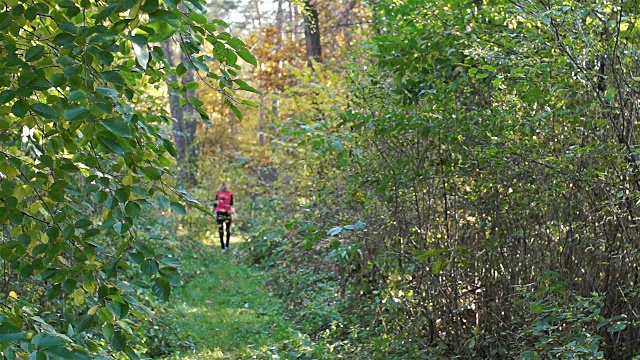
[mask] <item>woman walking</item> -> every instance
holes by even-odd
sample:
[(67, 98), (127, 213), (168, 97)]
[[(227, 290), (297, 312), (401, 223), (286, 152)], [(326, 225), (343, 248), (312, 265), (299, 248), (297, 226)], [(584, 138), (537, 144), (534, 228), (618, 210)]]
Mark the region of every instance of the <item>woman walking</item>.
[[(226, 252), (229, 248), (230, 235), (232, 215), (234, 211), (233, 207), (233, 195), (230, 190), (227, 183), (223, 182), (216, 195), (214, 203), (216, 214), (216, 218), (222, 251), (222, 252)], [(226, 230), (226, 245), (225, 242), (225, 228)]]

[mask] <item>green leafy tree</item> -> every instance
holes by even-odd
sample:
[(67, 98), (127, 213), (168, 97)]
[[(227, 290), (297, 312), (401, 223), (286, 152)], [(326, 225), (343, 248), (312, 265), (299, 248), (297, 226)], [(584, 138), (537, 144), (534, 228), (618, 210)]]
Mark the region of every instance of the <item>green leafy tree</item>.
[[(206, 211), (199, 203), (174, 188), (171, 168), (177, 152), (168, 133), (172, 121), (165, 108), (155, 100), (152, 89), (166, 85), (172, 92), (182, 95), (181, 106), (190, 106), (205, 123), (210, 118), (197, 98), (185, 95), (196, 85), (174, 81), (189, 70), (226, 95), (227, 103), (236, 109), (236, 89), (245, 82), (236, 79), (239, 57), (255, 66), (256, 62), (242, 41), (218, 30), (226, 24), (206, 18), (204, 0), (41, 1), (37, 2), (11, 0), (3, 2), (0, 14), (0, 220), (0, 272), (0, 349), (6, 359), (89, 358), (90, 354), (121, 352), (134, 359), (144, 350), (144, 332), (129, 318), (150, 316), (136, 297), (136, 286), (123, 282), (122, 271), (139, 271), (156, 297), (168, 299), (172, 284), (180, 282), (175, 258), (146, 245), (147, 237), (134, 226), (156, 207), (184, 214), (183, 201)], [(174, 65), (164, 56), (162, 41), (175, 41), (186, 55)]]

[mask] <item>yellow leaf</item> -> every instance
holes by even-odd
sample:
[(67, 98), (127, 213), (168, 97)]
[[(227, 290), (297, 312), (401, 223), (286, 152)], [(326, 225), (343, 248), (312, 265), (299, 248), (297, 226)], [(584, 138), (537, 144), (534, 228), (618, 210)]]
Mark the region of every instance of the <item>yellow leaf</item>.
[(85, 293), (83, 289), (76, 289), (73, 295), (73, 299), (75, 304), (78, 306), (82, 305), (85, 301)]
[(9, 295), (10, 298), (19, 299), (19, 297), (15, 291), (11, 291), (10, 290)]
[(90, 282), (85, 282), (83, 283), (83, 287), (88, 293), (92, 293), (95, 291), (96, 287), (96, 283), (92, 281), (88, 281)]
[(99, 305), (97, 305), (93, 306), (93, 307), (89, 309), (88, 314), (91, 315), (95, 315), (95, 314), (99, 308)]
[(32, 188), (26, 185), (22, 185), (22, 186), (17, 187), (15, 191), (14, 192), (14, 196), (20, 201), (21, 201), (25, 198), (30, 196), (34, 193), (33, 192)]
[(0, 172), (2, 172), (7, 178), (12, 179), (16, 177), (19, 173), (19, 171), (9, 164), (5, 162), (5, 163), (0, 164)]
[(32, 214), (36, 214), (42, 207), (42, 203), (40, 202), (34, 202), (30, 205), (29, 209), (31, 213)]
[(143, 160), (151, 160), (155, 159), (156, 155), (155, 152), (151, 151), (145, 151), (142, 156)]
[(130, 175), (128, 175), (123, 178), (122, 183), (125, 185), (132, 185), (133, 183), (133, 177)]

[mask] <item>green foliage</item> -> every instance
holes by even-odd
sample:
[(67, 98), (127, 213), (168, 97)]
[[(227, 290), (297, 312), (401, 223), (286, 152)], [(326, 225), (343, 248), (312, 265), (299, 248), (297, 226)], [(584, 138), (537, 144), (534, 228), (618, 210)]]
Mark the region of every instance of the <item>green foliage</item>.
[[(188, 89), (168, 80), (179, 71), (165, 59), (160, 41), (177, 41), (189, 59), (178, 66), (193, 70), (223, 91), (233, 88), (238, 66), (227, 53), (233, 52), (254, 63), (246, 48), (229, 36), (221, 37), (217, 25), (205, 19), (203, 1), (175, 1), (131, 0), (99, 2), (45, 0), (38, 3), (14, 0), (3, 3), (0, 18), (1, 76), (0, 119), (0, 224), (2, 228), (0, 251), (2, 266), (2, 308), (0, 316), (1, 350), (6, 358), (89, 358), (94, 355), (107, 354), (137, 359), (145, 350), (145, 335), (134, 319), (147, 319), (152, 315), (145, 306), (151, 293), (163, 300), (170, 298), (171, 286), (181, 283), (174, 252), (155, 246), (156, 235), (135, 225), (150, 221), (157, 207), (165, 208), (168, 202), (173, 212), (186, 213), (181, 201), (202, 209), (198, 202), (175, 189), (171, 168), (176, 151), (166, 133), (171, 121), (165, 110), (153, 108), (154, 98), (147, 90), (149, 84), (165, 83), (180, 94), (185, 94)], [(209, 117), (198, 100), (190, 97), (189, 102), (206, 122)], [(207, 65), (215, 61), (227, 70), (219, 74)], [(214, 48), (213, 53), (204, 54), (205, 43)]]
[(554, 283), (552, 278), (551, 285), (531, 293), (526, 289), (520, 289), (522, 297), (519, 301), (522, 306), (528, 325), (522, 329), (520, 334), (523, 339), (528, 339), (532, 342), (521, 342), (520, 359), (537, 359), (550, 358), (573, 359), (604, 359), (604, 353), (602, 349), (604, 339), (597, 332), (605, 326), (614, 333), (623, 329), (620, 325), (620, 317), (606, 320), (600, 315), (603, 305), (603, 297), (596, 294), (590, 297), (583, 298), (567, 292), (562, 283)]
[[(280, 109), (288, 118), (276, 126), (273, 158), (286, 185), (273, 190), (278, 215), (265, 216), (266, 227), (255, 229), (253, 256), (267, 264), (290, 267), (281, 275), (283, 284), (295, 283), (287, 274), (327, 272), (340, 289), (336, 307), (345, 328), (362, 329), (360, 338), (377, 356), (392, 348), (397, 358), (417, 353), (438, 358), (598, 358), (627, 359), (637, 352), (639, 300), (637, 292), (638, 242), (638, 167), (635, 111), (638, 97), (634, 70), (638, 67), (636, 11), (621, 2), (470, 2), (376, 1), (369, 5), (375, 16), (371, 40), (355, 54), (352, 64), (318, 64), (315, 71), (298, 71), (296, 86), (289, 88)], [(337, 331), (327, 336), (337, 342), (350, 339), (351, 334)], [(282, 294), (295, 305), (301, 288)], [(368, 308), (350, 306), (356, 303), (376, 304)], [(519, 289), (531, 290), (531, 296), (524, 296)], [(367, 228), (354, 229), (360, 220)]]

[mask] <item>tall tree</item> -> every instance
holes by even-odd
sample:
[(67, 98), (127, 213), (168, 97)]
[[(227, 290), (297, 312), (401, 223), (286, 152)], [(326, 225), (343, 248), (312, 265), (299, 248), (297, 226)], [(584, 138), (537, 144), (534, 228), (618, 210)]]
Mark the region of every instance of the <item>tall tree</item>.
[(313, 68), (313, 61), (322, 61), (322, 54), (321, 37), (319, 20), (318, 11), (313, 0), (305, 0), (303, 8), (303, 16), (305, 35), (306, 51), (306, 55), (309, 67)]
[[(190, 68), (186, 70), (180, 81), (183, 86), (187, 86), (187, 91), (185, 95), (180, 94), (169, 86), (167, 86), (172, 124), (174, 140), (177, 151), (178, 178), (186, 185), (195, 185), (197, 168), (197, 155), (195, 143), (195, 136), (197, 125), (197, 118), (195, 109), (189, 101), (181, 103), (181, 98), (190, 99), (194, 98), (194, 90), (186, 85), (194, 82), (194, 71)], [(177, 65), (177, 53), (182, 64), (189, 64), (188, 58), (180, 46), (177, 52), (175, 49), (175, 39), (171, 39), (163, 43), (163, 48), (168, 61), (172, 67)], [(169, 74), (171, 82), (177, 83), (178, 79), (176, 74)]]

